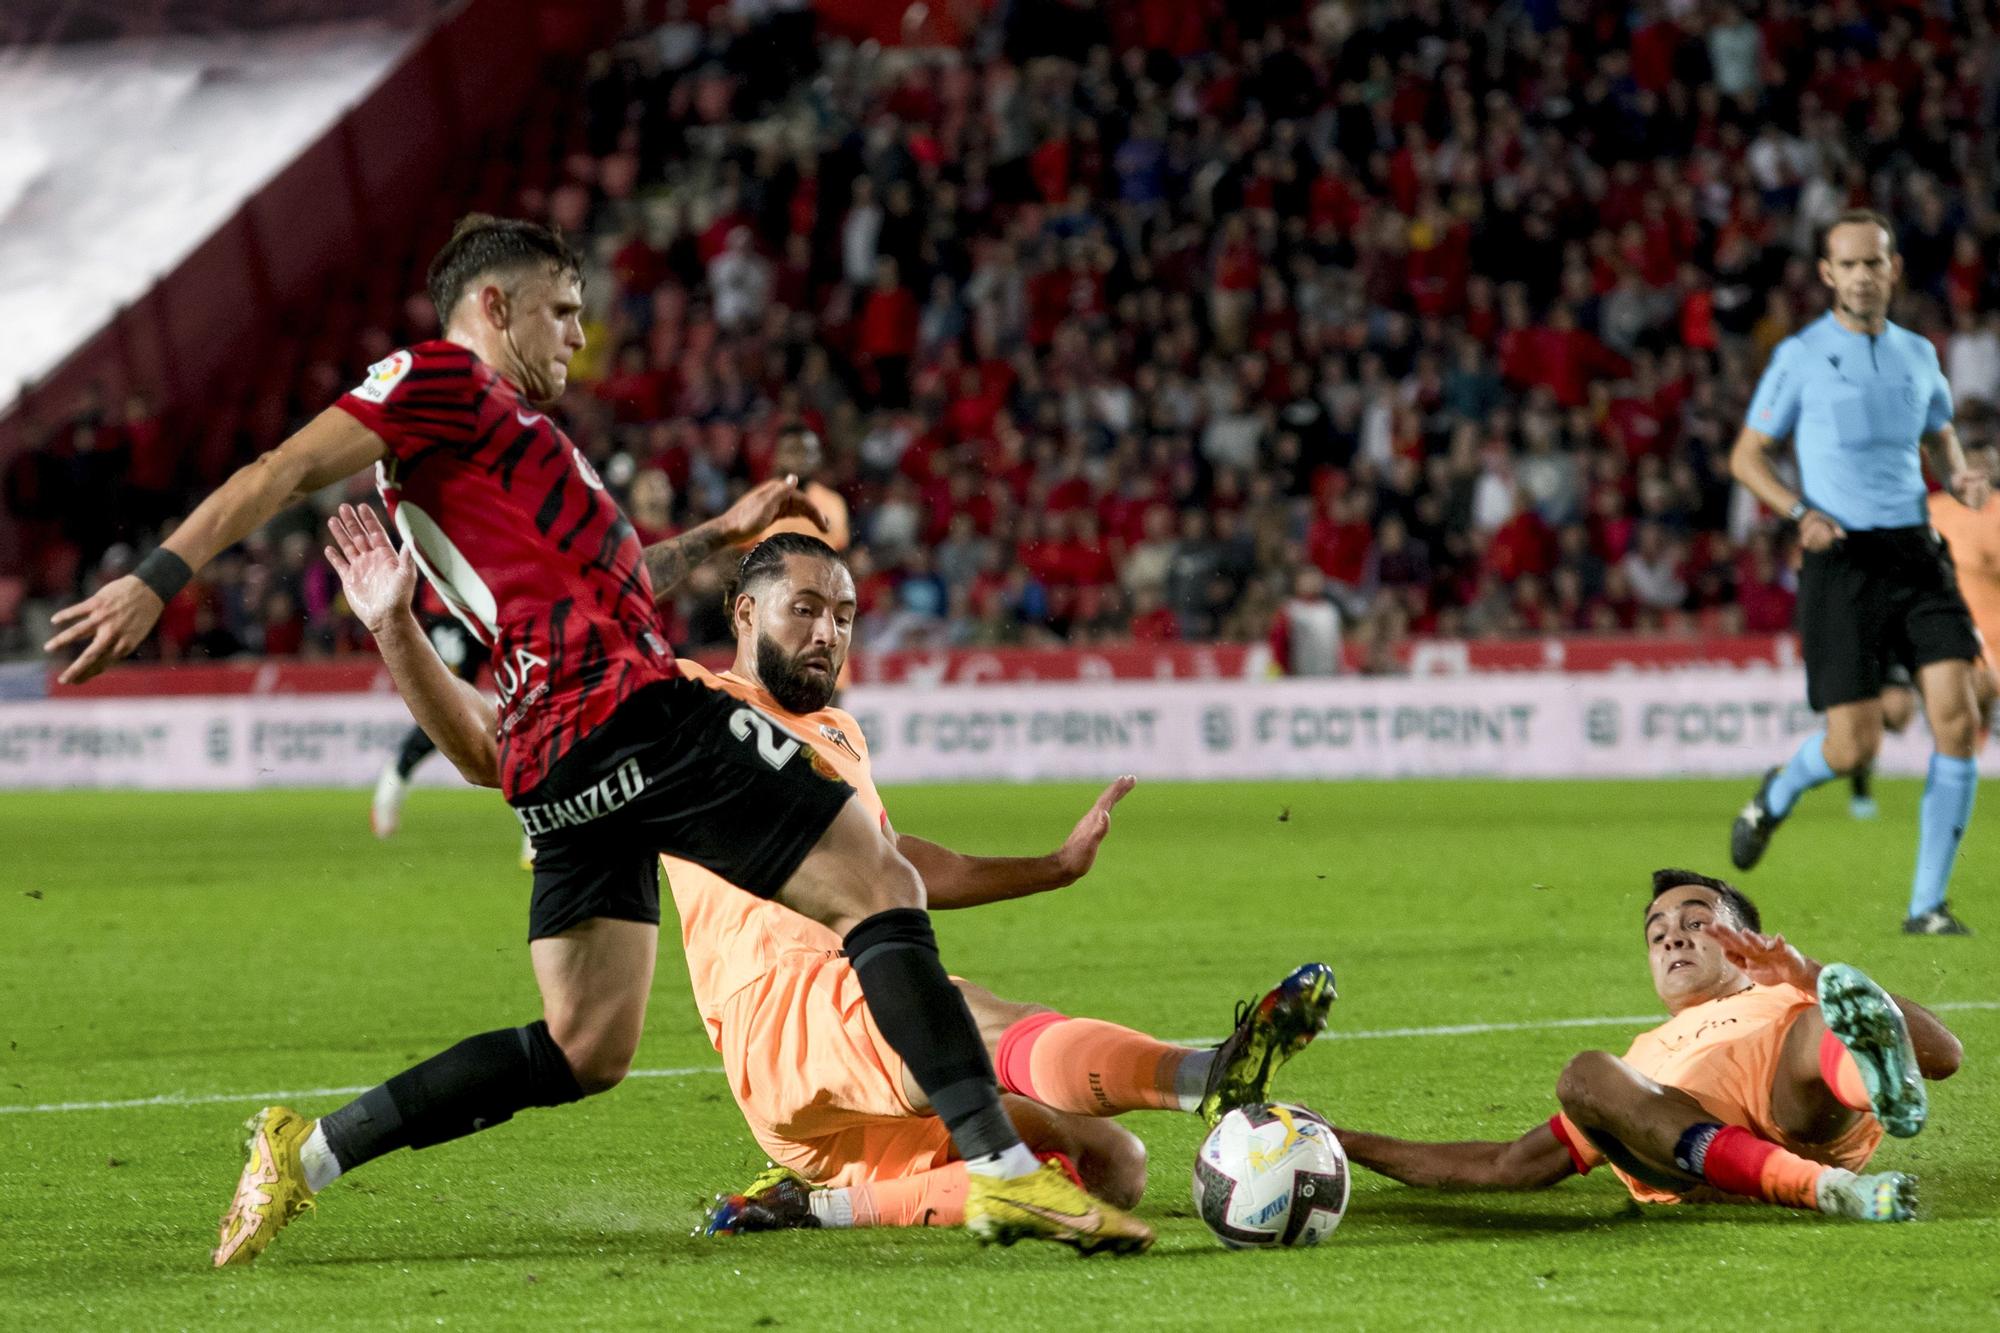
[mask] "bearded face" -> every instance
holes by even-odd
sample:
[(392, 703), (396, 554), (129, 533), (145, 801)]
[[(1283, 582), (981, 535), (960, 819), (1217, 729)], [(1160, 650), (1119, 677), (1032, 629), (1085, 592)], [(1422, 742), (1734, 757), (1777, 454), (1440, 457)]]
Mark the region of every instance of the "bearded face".
[(759, 633), (756, 648), (758, 677), (766, 690), (786, 711), (797, 714), (808, 714), (824, 709), (831, 701), (837, 689), (837, 673), (830, 650), (823, 646), (808, 645), (795, 654), (789, 653), (770, 635)]

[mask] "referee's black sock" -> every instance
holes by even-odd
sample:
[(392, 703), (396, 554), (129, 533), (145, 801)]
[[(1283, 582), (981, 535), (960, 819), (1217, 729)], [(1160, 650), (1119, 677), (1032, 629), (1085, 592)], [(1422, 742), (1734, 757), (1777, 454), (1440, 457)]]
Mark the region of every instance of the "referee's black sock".
[(543, 1020), (530, 1025), (473, 1036), (377, 1086), (319, 1121), (318, 1129), (342, 1172), (396, 1149), (428, 1147), (504, 1123), (522, 1108), (565, 1104), (585, 1095)]
[(895, 908), (867, 917), (848, 932), (843, 945), (862, 987), (874, 1021), (892, 1048), (901, 1056), (949, 1132), (961, 1156), (970, 1162), (1018, 1148), (1021, 1140), (1001, 1105), (994, 1072), (970, 1009), (942, 966), (928, 914), (917, 908)]

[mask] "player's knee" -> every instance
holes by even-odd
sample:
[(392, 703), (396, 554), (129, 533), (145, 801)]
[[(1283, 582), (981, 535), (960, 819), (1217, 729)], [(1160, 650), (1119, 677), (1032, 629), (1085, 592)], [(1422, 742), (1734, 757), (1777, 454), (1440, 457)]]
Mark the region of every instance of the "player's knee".
[(1887, 733), (1900, 735), (1907, 727), (1915, 714), (1913, 700), (1905, 693), (1899, 691), (1894, 697), (1884, 699), (1882, 726)]
[(1939, 709), (1940, 715), (1933, 719), (1934, 742), (1939, 752), (1950, 755), (1967, 756), (1972, 755), (1977, 743), (1977, 714), (1970, 706)]
[(551, 1033), (561, 1049), (578, 1085), (586, 1095), (600, 1094), (616, 1086), (629, 1074), (636, 1051), (636, 1040), (621, 1033), (576, 1026), (561, 1027), (551, 1022)]
[(900, 908), (927, 908), (927, 897), (924, 882), (912, 863), (892, 848), (887, 848), (868, 877), (869, 886), (873, 889), (873, 910), (878, 911)]
[(1021, 1021), (1038, 1015), (1056, 1012), (1044, 1006), (1003, 1001), (960, 981), (959, 988), (966, 999), (989, 1055), (997, 1060), (999, 1047), (1007, 1032)]
[(1823, 743), (1823, 756), (1829, 767), (1839, 774), (1848, 774), (1872, 765), (1879, 753), (1882, 737), (1882, 729), (1879, 723), (1874, 725), (1849, 727), (1838, 732), (1830, 731)]
[(1096, 1196), (1117, 1207), (1132, 1208), (1143, 1195), (1147, 1179), (1147, 1152), (1143, 1142), (1121, 1127), (1121, 1133), (1090, 1156), (1096, 1179), (1085, 1181)]
[(1596, 1124), (1602, 1119), (1607, 1101), (1607, 1091), (1616, 1075), (1619, 1062), (1606, 1051), (1585, 1051), (1574, 1056), (1564, 1067), (1557, 1081), (1557, 1096), (1565, 1114), (1580, 1124)]
[(881, 912), (902, 908), (922, 909), (928, 904), (922, 879), (912, 864), (872, 826), (841, 820), (828, 831), (796, 875), (782, 889), (777, 900), (844, 936), (857, 923)]
[(843, 882), (833, 886), (827, 897), (840, 924), (831, 925), (837, 933), (844, 934), (856, 924), (881, 912), (907, 908), (924, 909), (927, 901), (922, 878), (909, 862), (885, 843), (880, 854), (850, 861), (844, 869)]
[(628, 1048), (617, 1048), (598, 1045), (585, 1048), (579, 1055), (571, 1057), (572, 1071), (585, 1095), (595, 1095), (609, 1090), (623, 1081), (631, 1069), (634, 1053)]

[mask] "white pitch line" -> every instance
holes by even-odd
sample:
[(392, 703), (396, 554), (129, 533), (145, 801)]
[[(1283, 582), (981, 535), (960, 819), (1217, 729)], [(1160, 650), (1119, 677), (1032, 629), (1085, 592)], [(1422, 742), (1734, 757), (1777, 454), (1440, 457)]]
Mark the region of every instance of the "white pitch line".
[[(149, 1097), (119, 1100), (62, 1102), (25, 1105), (0, 1105), (0, 1115), (141, 1109), (159, 1107), (188, 1107), (234, 1103), (280, 1103), (334, 1096), (350, 1097), (369, 1090), (370, 1085), (243, 1093), (198, 1094), (163, 1094)], [(630, 1070), (628, 1078), (676, 1078), (723, 1072), (720, 1066)]]
[[(188, 1095), (175, 1093), (123, 1100), (80, 1101), (0, 1106), (0, 1115), (36, 1114), (199, 1106), (238, 1103), (280, 1103), (333, 1096), (353, 1096), (368, 1090), (369, 1085), (296, 1090)], [(1320, 1041), (1425, 1038), (1601, 1027), (1626, 1027), (1656, 1024), (1659, 1014), (1633, 1016), (1610, 1016), (1499, 1023), (1480, 1023), (1349, 1031), (1327, 1031)], [(722, 1074), (721, 1066), (630, 1070), (628, 1078), (677, 1078)], [(1926, 1007), (1936, 1011), (2000, 1011), (2000, 1000), (1986, 1001), (1943, 1002)], [(1218, 1038), (1186, 1039), (1178, 1044), (1198, 1045), (1213, 1044)]]

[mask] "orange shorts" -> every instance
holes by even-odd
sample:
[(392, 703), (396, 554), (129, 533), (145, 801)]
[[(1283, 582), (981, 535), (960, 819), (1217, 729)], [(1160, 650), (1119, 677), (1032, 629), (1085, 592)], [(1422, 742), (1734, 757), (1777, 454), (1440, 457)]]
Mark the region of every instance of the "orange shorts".
[(912, 1110), (904, 1091), (904, 1064), (883, 1037), (868, 1010), (859, 981), (845, 956), (801, 950), (782, 954), (771, 969), (727, 999), (720, 1010), (720, 1049), (726, 1077), (755, 1138), (773, 1162), (789, 1167), (816, 1184), (837, 1186), (928, 1171), (955, 1159), (949, 1134), (937, 1116)]
[[(1791, 1023), (1815, 1005), (1803, 995), (1800, 1002), (1775, 1021), (1728, 1026), (1679, 1051), (1634, 1050), (1626, 1056), (1629, 1064), (1657, 1082), (1691, 1095), (1722, 1124), (1741, 1127), (1802, 1157), (1859, 1172), (1864, 1167), (1883, 1138), (1882, 1124), (1871, 1114), (1864, 1114), (1846, 1133), (1827, 1143), (1807, 1143), (1793, 1138), (1777, 1124), (1771, 1092)], [(1606, 1162), (1602, 1154), (1566, 1116), (1558, 1117), (1574, 1163), (1583, 1172)], [(1714, 1197), (1707, 1190), (1694, 1197), (1660, 1189), (1612, 1167), (1635, 1200), (1644, 1203), (1673, 1203)]]

